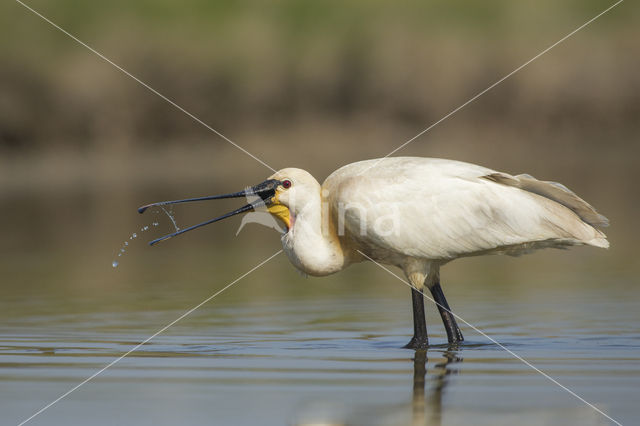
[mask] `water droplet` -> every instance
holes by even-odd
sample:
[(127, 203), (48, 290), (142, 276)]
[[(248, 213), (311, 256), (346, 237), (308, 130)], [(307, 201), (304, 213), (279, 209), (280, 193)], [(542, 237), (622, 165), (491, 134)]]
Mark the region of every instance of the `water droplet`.
[(133, 233), (132, 236), (132, 238), (137, 238), (137, 234), (135, 233)]
[(149, 229), (149, 227), (148, 226), (144, 226), (142, 230), (145, 231)]
[(157, 226), (160, 224), (157, 222), (153, 222), (152, 224), (153, 226)]
[(126, 251), (123, 247), (121, 250), (120, 248), (120, 252), (123, 253)]
[(165, 213), (171, 221), (176, 231), (177, 231), (180, 229), (177, 224), (177, 223), (173, 214), (173, 210), (171, 208), (168, 212), (164, 207), (161, 206), (161, 208)]
[(119, 265), (118, 261), (115, 261), (115, 259), (112, 263), (112, 267), (115, 268)]
[(126, 241), (124, 243), (125, 246), (128, 246), (129, 243)]
[(122, 253), (118, 253), (118, 257), (121, 257), (122, 255)]

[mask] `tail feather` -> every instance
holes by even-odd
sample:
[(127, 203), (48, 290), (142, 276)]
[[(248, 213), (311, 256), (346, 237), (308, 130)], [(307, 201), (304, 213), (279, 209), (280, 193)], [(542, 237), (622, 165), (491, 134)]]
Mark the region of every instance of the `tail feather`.
[(605, 235), (601, 233), (603, 237), (598, 237), (591, 240), (585, 242), (586, 244), (597, 247), (604, 248), (609, 248), (610, 245)]
[(581, 232), (577, 233), (580, 237), (581, 242), (588, 245), (605, 248), (609, 248), (609, 243), (605, 234), (597, 228), (605, 227), (609, 225), (609, 221), (606, 217), (599, 213), (589, 204), (563, 185), (557, 182), (543, 181), (538, 180), (532, 176), (525, 174), (514, 176), (503, 173), (497, 172), (483, 177), (486, 179), (501, 184), (518, 188), (539, 195), (555, 202), (567, 208), (573, 212), (585, 223), (591, 226), (591, 231), (586, 235)]
[(515, 176), (497, 172), (483, 177), (484, 178), (504, 185), (516, 187), (529, 192), (534, 193), (554, 201), (566, 207), (571, 210), (585, 222), (594, 227), (605, 227), (609, 225), (609, 220), (604, 216), (596, 211), (595, 208), (579, 197), (565, 186), (556, 182), (538, 180), (531, 175), (523, 174)]

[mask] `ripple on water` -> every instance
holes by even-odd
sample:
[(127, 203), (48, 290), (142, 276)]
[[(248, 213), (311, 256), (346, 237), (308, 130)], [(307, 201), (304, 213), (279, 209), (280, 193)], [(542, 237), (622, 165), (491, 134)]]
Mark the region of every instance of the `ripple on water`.
[[(443, 329), (435, 324), (431, 327), (433, 345), (423, 354), (401, 348), (409, 338), (406, 318), (396, 314), (404, 309), (404, 302), (385, 301), (389, 312), (379, 312), (380, 301), (318, 300), (311, 304), (216, 305), (216, 309), (205, 309), (175, 325), (102, 374), (79, 400), (94, 414), (111, 412), (115, 407), (132, 422), (141, 422), (140, 409), (167, 405), (180, 412), (188, 400), (190, 409), (226, 424), (247, 424), (259, 418), (266, 423), (290, 423), (312, 411), (310, 402), (326, 404), (332, 413), (341, 412), (343, 423), (372, 424), (405, 424), (403, 419), (412, 419), (416, 407), (425, 407), (426, 415), (439, 412), (448, 419), (483, 424), (504, 423), (523, 415), (522, 424), (547, 419), (553, 424), (561, 422), (588, 424), (599, 417), (584, 417), (583, 404), (495, 345), (465, 329), (467, 341), (453, 349), (444, 343)], [(80, 382), (180, 315), (182, 310), (91, 314), (46, 317), (5, 332), (0, 340), (0, 378), (3, 382), (3, 406), (26, 400), (30, 406), (41, 406), (60, 392), (60, 381), (68, 387)], [(520, 328), (515, 321), (508, 327), (483, 327), (484, 331), (579, 394), (626, 420), (637, 412), (632, 397), (640, 384), (640, 361), (636, 336), (628, 333), (581, 335), (569, 339), (562, 333), (549, 339), (533, 334), (524, 319)], [(248, 415), (244, 423), (235, 409), (238, 399), (260, 401), (240, 411)], [(86, 419), (71, 399), (66, 415), (79, 421)], [(343, 412), (336, 408), (347, 401), (349, 409)], [(353, 317), (337, 316), (336, 312), (350, 312)], [(100, 392), (101, 397), (93, 397), (92, 389)], [(183, 401), (175, 407), (175, 397)]]

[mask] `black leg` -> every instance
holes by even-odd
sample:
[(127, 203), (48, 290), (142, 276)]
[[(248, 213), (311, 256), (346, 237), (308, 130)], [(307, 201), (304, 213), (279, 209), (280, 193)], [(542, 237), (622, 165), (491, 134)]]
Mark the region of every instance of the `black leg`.
[(439, 282), (436, 282), (430, 289), (432, 295), (440, 313), (448, 338), (448, 343), (456, 343), (464, 340), (463, 336), (458, 326), (445, 297)]
[(425, 316), (424, 307), (424, 297), (421, 292), (412, 287), (412, 301), (413, 309), (414, 331), (414, 335), (410, 342), (404, 348), (419, 349), (423, 349), (428, 347), (428, 340)]

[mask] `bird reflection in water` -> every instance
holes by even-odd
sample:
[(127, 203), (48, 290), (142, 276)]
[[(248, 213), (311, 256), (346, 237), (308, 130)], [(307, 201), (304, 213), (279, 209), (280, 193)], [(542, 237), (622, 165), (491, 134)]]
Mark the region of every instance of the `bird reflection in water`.
[(415, 350), (414, 357), (402, 362), (413, 361), (413, 390), (410, 400), (401, 403), (393, 402), (360, 403), (343, 405), (330, 403), (322, 404), (317, 401), (312, 405), (302, 408), (296, 419), (291, 423), (297, 426), (342, 426), (355, 424), (378, 425), (401, 425), (424, 426), (440, 425), (442, 417), (442, 404), (445, 390), (449, 383), (450, 376), (459, 373), (454, 364), (464, 361), (457, 354), (457, 346), (451, 345), (447, 348), (431, 349), (431, 354), (435, 360), (440, 361), (434, 364), (428, 377), (427, 372), (428, 357), (426, 348)]
[(449, 381), (448, 375), (457, 374), (458, 370), (452, 367), (452, 364), (458, 363), (464, 360), (456, 354), (455, 347), (451, 346), (442, 354), (443, 360), (434, 366), (434, 377), (429, 380), (433, 385), (430, 390), (429, 394), (425, 396), (427, 365), (428, 359), (427, 354), (427, 350), (421, 349), (415, 351), (414, 362), (413, 388), (412, 403), (412, 425), (440, 425), (442, 413), (442, 400), (445, 389)]

